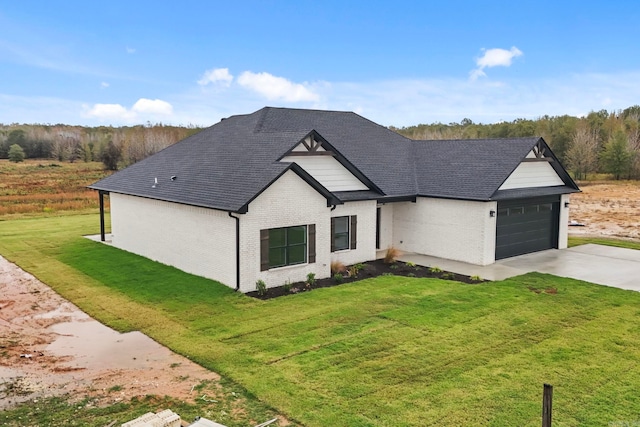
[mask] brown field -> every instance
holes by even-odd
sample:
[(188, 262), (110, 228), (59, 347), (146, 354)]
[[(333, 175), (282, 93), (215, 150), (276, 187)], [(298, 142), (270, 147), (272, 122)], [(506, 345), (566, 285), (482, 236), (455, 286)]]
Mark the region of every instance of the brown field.
[(570, 219), (584, 224), (584, 227), (569, 227), (570, 234), (583, 235), (640, 239), (640, 181), (584, 181), (578, 183), (583, 193), (571, 195), (570, 212)]
[(108, 175), (110, 172), (104, 171), (102, 163), (94, 162), (87, 163), (83, 162), (69, 163), (59, 162), (47, 159), (31, 160), (20, 163), (12, 163), (7, 160), (0, 160), (0, 216), (12, 217), (26, 215), (79, 211), (98, 208), (98, 197), (96, 191), (88, 190), (86, 186)]

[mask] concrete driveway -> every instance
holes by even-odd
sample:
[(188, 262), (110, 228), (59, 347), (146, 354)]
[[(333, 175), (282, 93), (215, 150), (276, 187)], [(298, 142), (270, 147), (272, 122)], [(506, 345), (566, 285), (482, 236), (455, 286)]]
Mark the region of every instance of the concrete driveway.
[(501, 260), (496, 263), (508, 268), (527, 272), (534, 271), (582, 280), (603, 285), (629, 290), (640, 291), (640, 251), (594, 244), (587, 244), (561, 250), (549, 250)]
[(582, 280), (598, 284), (636, 291), (640, 291), (640, 251), (593, 244), (587, 244), (567, 249), (557, 250), (549, 250), (500, 260), (489, 266), (480, 266), (454, 261), (414, 254), (403, 254), (399, 259), (406, 262), (410, 261), (422, 266), (437, 266), (444, 270), (472, 276), (476, 275), (489, 280), (500, 280), (534, 271)]

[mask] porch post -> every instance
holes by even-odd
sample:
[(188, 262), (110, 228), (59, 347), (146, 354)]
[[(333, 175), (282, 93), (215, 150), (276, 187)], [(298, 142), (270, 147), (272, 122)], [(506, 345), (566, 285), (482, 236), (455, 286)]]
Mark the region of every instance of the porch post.
[(104, 192), (101, 190), (99, 190), (99, 196), (100, 218), (100, 227), (101, 241), (104, 242), (105, 240), (105, 230), (104, 209)]

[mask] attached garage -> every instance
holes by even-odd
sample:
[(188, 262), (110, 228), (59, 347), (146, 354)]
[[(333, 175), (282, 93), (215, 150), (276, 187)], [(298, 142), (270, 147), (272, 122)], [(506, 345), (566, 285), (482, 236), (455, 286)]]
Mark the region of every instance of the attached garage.
[(496, 260), (552, 248), (558, 248), (558, 239), (560, 204), (560, 195), (544, 197), (499, 201), (496, 229), (496, 249), (495, 256)]

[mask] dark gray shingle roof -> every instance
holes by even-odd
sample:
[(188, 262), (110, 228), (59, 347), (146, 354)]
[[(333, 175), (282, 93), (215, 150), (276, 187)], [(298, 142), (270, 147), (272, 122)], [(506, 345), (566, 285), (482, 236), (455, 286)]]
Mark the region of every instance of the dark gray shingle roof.
[[(90, 188), (230, 211), (240, 211), (258, 194), (293, 165), (277, 161), (314, 129), (319, 134), (364, 175), (388, 197), (418, 195), (479, 200), (488, 200), (540, 138), (524, 138), (497, 140), (430, 141), (413, 141), (351, 112), (290, 109), (266, 107), (251, 114), (233, 116), (214, 125), (90, 186)], [(372, 198), (372, 192), (357, 194), (335, 194), (342, 201), (352, 200), (354, 196)], [(153, 188), (155, 177), (159, 183)]]

